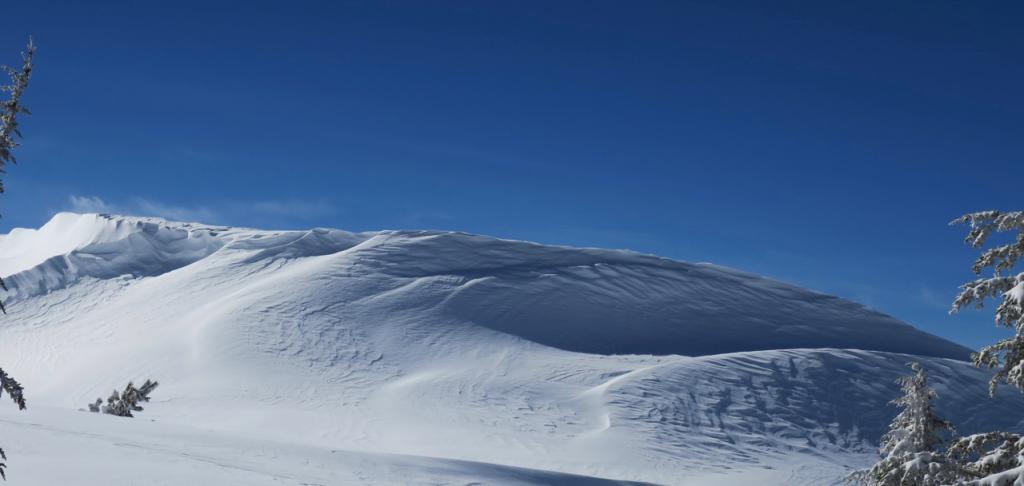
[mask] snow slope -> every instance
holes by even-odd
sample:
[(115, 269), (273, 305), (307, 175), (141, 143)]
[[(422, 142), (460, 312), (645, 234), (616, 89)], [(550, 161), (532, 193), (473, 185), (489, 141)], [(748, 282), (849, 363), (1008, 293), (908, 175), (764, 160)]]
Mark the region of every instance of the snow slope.
[[(0, 435), (34, 447), (10, 446), (12, 474), (34, 484), (61, 484), (54, 472), (18, 462), (18, 454), (42, 464), (70, 451), (69, 438), (90, 452), (72, 466), (129, 485), (141, 470), (168, 471), (171, 456), (197, 484), (228, 484), (237, 470), (237, 484), (466, 483), (564, 484), (612, 479), (678, 484), (728, 484), (744, 476), (769, 484), (828, 484), (850, 467), (863, 465), (894, 411), (885, 405), (899, 392), (893, 381), (911, 358), (923, 361), (943, 394), (938, 407), (966, 431), (1018, 427), (1012, 418), (1024, 402), (1012, 392), (988, 404), (985, 374), (961, 361), (969, 350), (855, 303), (715, 265), (684, 263), (631, 252), (555, 247), (457, 233), (418, 231), (346, 232), (334, 230), (266, 231), (169, 222), (157, 219), (61, 213), (39, 230), (16, 230), (0, 239), (0, 270), (11, 289), (0, 348), (3, 366), (28, 386), (29, 412), (0, 409)], [(130, 379), (159, 378), (155, 401), (137, 421), (72, 412)], [(122, 469), (115, 458), (128, 453), (136, 467)]]
[(55, 409), (30, 410), (20, 416), (0, 417), (6, 445), (17, 444), (18, 464), (10, 479), (11, 484), (52, 485), (102, 484), (106, 486), (181, 485), (255, 486), (291, 484), (318, 486), (341, 484), (403, 484), (417, 483), (438, 485), (501, 484), (513, 485), (544, 484), (603, 486), (637, 484), (561, 473), (445, 459), (347, 451), (260, 440), (244, 440), (180, 426), (142, 420), (130, 421)]

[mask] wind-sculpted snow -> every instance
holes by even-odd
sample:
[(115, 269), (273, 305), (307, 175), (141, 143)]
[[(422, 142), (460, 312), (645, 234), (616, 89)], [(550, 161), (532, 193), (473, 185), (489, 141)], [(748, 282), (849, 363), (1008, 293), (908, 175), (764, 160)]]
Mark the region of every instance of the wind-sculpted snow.
[[(621, 421), (655, 439), (649, 442), (658, 453), (689, 458), (696, 464), (763, 464), (766, 455), (780, 458), (793, 453), (824, 457), (830, 453), (863, 451), (870, 454), (877, 450), (877, 440), (886, 430), (897, 410), (888, 403), (901, 392), (895, 378), (907, 374), (908, 361), (922, 361), (939, 393), (938, 413), (952, 420), (963, 434), (992, 430), (1021, 429), (1019, 411), (1024, 404), (1024, 399), (1018, 391), (1004, 390), (990, 400), (985, 380), (991, 375), (960, 361), (856, 350), (814, 349), (796, 349), (727, 354), (672, 361), (639, 370), (603, 390), (612, 422)], [(722, 457), (722, 449), (731, 452)]]
[[(458, 233), (418, 231), (355, 234), (336, 230), (273, 232), (210, 227), (145, 218), (131, 218), (61, 213), (39, 231), (19, 230), (0, 242), (0, 251), (13, 250), (0, 268), (25, 270), (8, 279), (18, 298), (54, 290), (83, 277), (106, 279), (128, 274), (137, 277), (161, 275), (211, 256), (222, 247), (248, 255), (235, 263), (268, 265), (277, 260), (330, 256), (338, 272), (322, 277), (351, 283), (346, 275), (358, 275), (404, 292), (402, 286), (431, 281), (432, 295), (415, 292), (418, 304), (442, 321), (473, 324), (565, 350), (605, 354), (666, 354), (701, 355), (750, 350), (796, 347), (835, 347), (879, 350), (966, 359), (970, 351), (852, 302), (749, 274), (708, 264), (689, 264), (631, 252), (546, 246)], [(372, 299), (381, 289), (372, 286), (361, 293), (344, 291), (342, 296), (326, 296), (327, 301), (359, 307), (359, 300)], [(23, 269), (26, 261), (35, 265), (31, 270)]]
[[(899, 393), (894, 381), (911, 359), (922, 360), (942, 394), (938, 406), (965, 431), (1017, 427), (1008, 420), (1024, 403), (1012, 392), (993, 402), (985, 398), (987, 375), (959, 360), (968, 350), (854, 303), (746, 273), (705, 264), (691, 264), (623, 251), (555, 247), (456, 233), (424, 231), (345, 232), (336, 230), (266, 231), (109, 216), (61, 214), (39, 231), (21, 230), (0, 241), (12, 256), (0, 261), (14, 293), (0, 343), (5, 368), (27, 385), (31, 402), (42, 407), (76, 410), (129, 380), (158, 379), (162, 385), (144, 414), (172, 429), (176, 424), (266, 451), (269, 467), (244, 467), (252, 485), (304, 476), (329, 485), (359, 481), (302, 471), (293, 448), (316, 452), (318, 467), (331, 467), (325, 451), (344, 451), (374, 464), (364, 482), (401, 482), (386, 471), (411, 471), (414, 483), (436, 482), (430, 468), (412, 467), (392, 454), (433, 457), (449, 478), (479, 474), (482, 481), (559, 482), (541, 472), (673, 484), (731, 484), (748, 476), (766, 484), (827, 484), (865, 461), (894, 411), (885, 404)], [(61, 426), (91, 437), (95, 447), (124, 440), (84, 431), (95, 425)], [(148, 449), (167, 454), (189, 442), (153, 438)], [(208, 461), (242, 468), (239, 456), (218, 449)], [(0, 435), (20, 426), (0, 420)], [(489, 477), (478, 465), (497, 464)], [(210, 484), (215, 473), (191, 481)], [(163, 456), (144, 453), (154, 465)]]
[[(41, 294), (64, 287), (80, 279), (88, 277), (108, 279), (126, 275), (137, 277), (160, 275), (202, 259), (216, 251), (223, 243), (213, 236), (216, 232), (206, 228), (194, 229), (189, 225), (169, 226), (160, 221), (146, 218), (117, 219), (96, 215), (78, 216), (62, 213), (38, 231), (28, 230), (13, 232), (0, 241), (0, 254), (10, 255), (0, 261), (0, 268), (6, 271), (7, 284), (14, 292), (15, 299)], [(13, 269), (23, 269), (19, 272), (11, 275)], [(63, 250), (69, 250), (66, 254), (55, 253)]]

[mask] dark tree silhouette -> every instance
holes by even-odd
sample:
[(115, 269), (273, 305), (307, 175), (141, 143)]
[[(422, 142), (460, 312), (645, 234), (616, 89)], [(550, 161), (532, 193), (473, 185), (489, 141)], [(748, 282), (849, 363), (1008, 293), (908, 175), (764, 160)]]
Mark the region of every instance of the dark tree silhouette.
[[(16, 162), (13, 151), (19, 144), (16, 140), (22, 136), (18, 127), (18, 114), (29, 114), (28, 110), (22, 103), (22, 97), (28, 85), (33, 68), (33, 58), (36, 48), (34, 44), (30, 38), (26, 49), (22, 56), (22, 65), (20, 69), (3, 66), (2, 68), (11, 78), (10, 84), (0, 86), (0, 91), (7, 93), (9, 97), (0, 104), (0, 174), (6, 173), (6, 164)], [(22, 385), (0, 368), (0, 393), (5, 390), (20, 410), (25, 410), (26, 406)], [(0, 477), (6, 479), (5, 462), (0, 462)], [(6, 461), (6, 453), (0, 448), (0, 458)], [(2, 279), (0, 279), (0, 288), (8, 290)], [(0, 301), (0, 310), (6, 315), (6, 309)], [(4, 185), (0, 179), (0, 193), (4, 192)]]

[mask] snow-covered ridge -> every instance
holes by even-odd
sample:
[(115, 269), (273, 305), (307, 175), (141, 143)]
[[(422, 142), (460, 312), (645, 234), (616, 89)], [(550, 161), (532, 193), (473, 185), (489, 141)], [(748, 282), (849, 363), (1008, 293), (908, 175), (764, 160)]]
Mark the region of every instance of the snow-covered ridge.
[(105, 215), (60, 213), (38, 230), (15, 229), (0, 240), (0, 275), (6, 276), (16, 299), (47, 292), (60, 288), (85, 277), (107, 279), (125, 275), (136, 277), (159, 275), (202, 259), (217, 250), (224, 243), (215, 237), (217, 233), (207, 228), (193, 229), (189, 224), (170, 225), (156, 218), (116, 218)]
[[(686, 263), (624, 251), (559, 247), (432, 230), (349, 233), (340, 230), (268, 231), (115, 216), (61, 214), (39, 231), (21, 230), (0, 239), (0, 252), (12, 291), (8, 315), (0, 321), (2, 366), (27, 385), (31, 408), (25, 415), (0, 407), (0, 434), (28, 434), (34, 424), (62, 421), (49, 435), (80, 437), (84, 447), (106, 450), (125, 443), (144, 444), (147, 451), (173, 451), (193, 442), (239, 445), (240, 450), (265, 451), (258, 462), (213, 445), (202, 459), (246, 474), (238, 484), (278, 484), (296, 477), (309, 484), (348, 484), (360, 482), (340, 472), (352, 464), (371, 472), (370, 483), (404, 484), (406, 477), (387, 477), (388, 471), (420, 467), (396, 454), (436, 457), (449, 473), (430, 465), (410, 482), (436, 482), (439, 473), (453, 479), (515, 477), (542, 484), (562, 474), (674, 484), (734, 484), (747, 474), (766, 484), (829, 484), (851, 465), (863, 465), (890, 416), (885, 404), (899, 393), (894, 381), (909, 360), (923, 361), (942, 395), (938, 407), (966, 431), (1015, 428), (1004, 411), (1024, 406), (1018, 393), (992, 402), (993, 413), (982, 413), (988, 375), (960, 360), (968, 350), (850, 301), (715, 265)], [(129, 379), (157, 378), (162, 384), (144, 415), (163, 425), (106, 433), (98, 415), (82, 414), (81, 424), (60, 412), (80, 408)], [(136, 460), (162, 464), (165, 456), (134, 451)], [(229, 475), (219, 469), (198, 481), (209, 485)], [(99, 477), (129, 474), (113, 463)], [(31, 484), (62, 484), (43, 473)], [(319, 466), (295, 466), (311, 456)], [(198, 461), (191, 451), (175, 460)], [(51, 448), (39, 447), (41, 464)], [(178, 429), (183, 436), (155, 436)]]
[[(366, 275), (370, 280), (380, 277), (406, 281), (436, 280), (433, 301), (419, 303), (447, 319), (474, 324), (566, 350), (606, 354), (668, 354), (699, 355), (763, 349), (830, 347), (880, 350), (965, 359), (968, 349), (915, 329), (895, 319), (852, 302), (747, 273), (708, 264), (692, 264), (625, 251), (557, 247), (453, 232), (417, 231), (391, 231), (356, 233), (323, 229), (275, 232), (170, 222), (161, 219), (88, 214), (60, 213), (39, 230), (17, 229), (0, 238), (0, 275), (8, 276), (15, 300), (61, 288), (81, 278), (147, 277), (165, 274), (222, 252), (226, 260), (245, 264), (333, 255), (340, 275)], [(375, 291), (367, 288), (365, 297), (372, 297)]]
[[(171, 224), (159, 218), (119, 217), (97, 214), (79, 214), (63, 212), (57, 214), (40, 229), (15, 228), (8, 234), (0, 236), (0, 275), (5, 277), (32, 268), (54, 257), (66, 255), (83, 249), (139, 237), (149, 237), (160, 242), (173, 242), (192, 235), (191, 224)], [(135, 256), (147, 256), (134, 251)]]

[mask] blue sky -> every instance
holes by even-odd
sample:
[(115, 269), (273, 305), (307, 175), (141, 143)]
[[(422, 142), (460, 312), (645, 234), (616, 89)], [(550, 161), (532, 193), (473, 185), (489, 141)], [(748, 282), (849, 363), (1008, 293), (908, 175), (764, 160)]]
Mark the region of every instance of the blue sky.
[(945, 337), (976, 347), (999, 336), (987, 311), (949, 318), (945, 312), (958, 284), (969, 279), (973, 252), (961, 244), (962, 230), (945, 224), (966, 210), (1022, 208), (1018, 184), (1024, 174), (1024, 34), (1019, 27), (1024, 8), (1019, 2), (311, 2), (31, 2), (4, 5), (5, 28), (0, 33), (0, 61), (12, 64), (29, 33), (40, 46), (35, 77), (26, 100), (35, 115), (22, 122), (26, 138), (0, 203), (0, 228), (41, 225), (57, 210), (94, 208), (257, 227), (439, 228), (561, 244), (626, 248), (692, 261), (708, 261), (752, 271), (857, 300)]

